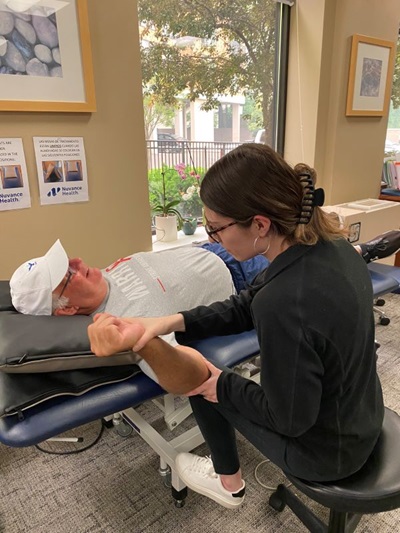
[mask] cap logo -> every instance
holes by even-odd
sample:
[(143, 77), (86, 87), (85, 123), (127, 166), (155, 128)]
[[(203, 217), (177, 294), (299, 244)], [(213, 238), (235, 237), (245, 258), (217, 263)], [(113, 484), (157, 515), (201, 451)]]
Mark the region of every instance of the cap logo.
[(31, 271), (33, 267), (37, 265), (37, 264), (36, 260), (35, 262), (29, 262), (27, 263), (28, 267), (28, 271), (30, 272)]

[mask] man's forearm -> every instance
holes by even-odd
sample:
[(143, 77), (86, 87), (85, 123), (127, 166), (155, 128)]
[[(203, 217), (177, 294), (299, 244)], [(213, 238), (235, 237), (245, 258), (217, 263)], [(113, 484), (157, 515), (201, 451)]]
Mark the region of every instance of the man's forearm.
[(194, 389), (208, 379), (209, 375), (209, 370), (202, 355), (197, 351), (191, 348), (184, 346), (173, 347), (161, 339), (155, 338), (147, 343), (145, 347), (137, 352), (150, 366), (157, 376), (160, 384), (166, 391), (176, 394), (184, 394)]
[[(97, 356), (108, 356), (126, 350), (132, 349), (142, 357), (155, 373), (161, 386), (169, 392), (176, 394), (184, 394), (198, 387), (209, 377), (209, 371), (203, 356), (194, 349), (184, 346), (173, 347), (158, 337), (157, 334), (166, 334), (177, 329), (184, 329), (184, 320), (182, 315), (178, 314), (162, 319), (122, 319), (106, 314), (99, 314), (94, 318), (94, 322), (88, 326), (88, 333), (91, 349)], [(145, 337), (146, 326), (150, 335), (141, 346), (136, 342)], [(159, 322), (163, 322), (160, 327)]]

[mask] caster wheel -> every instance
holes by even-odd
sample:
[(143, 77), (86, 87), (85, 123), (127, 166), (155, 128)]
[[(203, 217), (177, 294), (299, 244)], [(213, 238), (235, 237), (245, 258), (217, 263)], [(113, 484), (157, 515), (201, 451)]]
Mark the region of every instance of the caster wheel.
[(276, 492), (270, 496), (269, 501), (269, 505), (275, 510), (279, 512), (283, 511), (286, 505), (282, 500), (277, 494)]
[(119, 424), (115, 426), (116, 428), (116, 432), (122, 437), (127, 437), (131, 435), (133, 431), (133, 428), (128, 424), (124, 422), (120, 422)]
[(380, 322), (381, 325), (385, 326), (389, 324), (390, 323), (390, 319), (387, 317), (382, 317), (379, 322)]
[(175, 500), (175, 507), (180, 508), (184, 507), (185, 504), (185, 500)]
[(385, 305), (385, 300), (381, 298), (378, 298), (375, 303), (376, 306), (381, 306)]

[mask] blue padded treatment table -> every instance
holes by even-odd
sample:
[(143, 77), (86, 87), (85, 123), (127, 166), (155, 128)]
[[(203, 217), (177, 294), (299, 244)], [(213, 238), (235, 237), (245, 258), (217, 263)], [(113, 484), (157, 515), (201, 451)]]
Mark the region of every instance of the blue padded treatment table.
[[(29, 446), (35, 444), (73, 428), (115, 413), (165, 394), (162, 388), (145, 375), (141, 373), (125, 381), (96, 388), (79, 396), (66, 396), (46, 401), (24, 411), (24, 418), (20, 421), (17, 415), (0, 418), (0, 442), (8, 446), (17, 447)], [(206, 339), (193, 344), (207, 359), (220, 366), (233, 367), (257, 355), (259, 351), (259, 347), (256, 334), (254, 330), (240, 334)], [(400, 270), (398, 267), (399, 280), (385, 273), (376, 271), (376, 266), (379, 270), (387, 265), (370, 264), (369, 268), (372, 282), (374, 295), (379, 296), (400, 288)], [(397, 267), (388, 267), (390, 274)]]
[(385, 292), (396, 292), (396, 293), (400, 292), (400, 267), (373, 262), (368, 265), (369, 270), (371, 275), (371, 279), (373, 280), (380, 276), (393, 279), (397, 283), (397, 287)]
[[(68, 430), (137, 405), (164, 394), (165, 390), (145, 375), (140, 373), (123, 382), (106, 385), (96, 388), (79, 396), (66, 396), (45, 401), (24, 411), (22, 421), (15, 415), (0, 418), (0, 442), (11, 447), (22, 447), (36, 444)], [(191, 344), (208, 359), (218, 366), (234, 367), (244, 361), (255, 356), (260, 352), (256, 334), (253, 330), (239, 334), (221, 337), (214, 337)]]
[[(387, 273), (383, 273), (374, 269), (373, 268), (373, 264), (368, 265), (371, 278), (372, 285), (374, 298), (394, 291), (399, 288), (400, 284), (400, 279), (396, 280), (392, 275), (390, 269)], [(380, 266), (386, 266), (385, 264)]]

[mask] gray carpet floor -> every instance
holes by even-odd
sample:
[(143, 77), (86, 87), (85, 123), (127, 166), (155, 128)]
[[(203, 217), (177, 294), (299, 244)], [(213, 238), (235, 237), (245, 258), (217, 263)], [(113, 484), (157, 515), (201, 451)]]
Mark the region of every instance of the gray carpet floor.
[[(100, 441), (90, 449), (75, 455), (48, 455), (35, 448), (13, 449), (0, 445), (1, 496), (0, 501), (0, 531), (6, 533), (137, 533), (171, 533), (176, 531), (202, 533), (241, 533), (264, 532), (299, 533), (307, 531), (287, 507), (281, 514), (268, 507), (269, 492), (258, 483), (253, 472), (265, 457), (239, 436), (239, 445), (242, 461), (242, 468), (247, 484), (246, 500), (239, 510), (232, 511), (224, 509), (208, 499), (189, 491), (184, 508), (176, 508), (169, 489), (164, 486), (158, 473), (159, 461), (154, 451), (136, 434), (123, 438), (112, 429), (106, 429)], [(390, 326), (377, 326), (376, 338), (382, 344), (379, 351), (378, 366), (387, 406), (400, 413), (400, 294), (387, 296), (386, 310), (391, 319)], [(364, 516), (357, 529), (361, 533), (387, 533), (400, 531), (400, 509), (386, 513)], [(264, 484), (274, 486), (283, 480), (281, 473), (272, 464), (264, 463), (258, 468), (258, 477)], [(149, 403), (140, 407), (146, 418), (152, 420), (156, 428), (169, 437), (159, 411)], [(78, 430), (88, 444), (99, 432), (99, 421), (83, 427)], [(66, 444), (42, 444), (48, 449), (58, 451), (70, 449)], [(312, 503), (312, 507), (323, 520), (328, 514), (321, 506)], [(206, 453), (204, 445), (199, 448), (199, 453)]]

